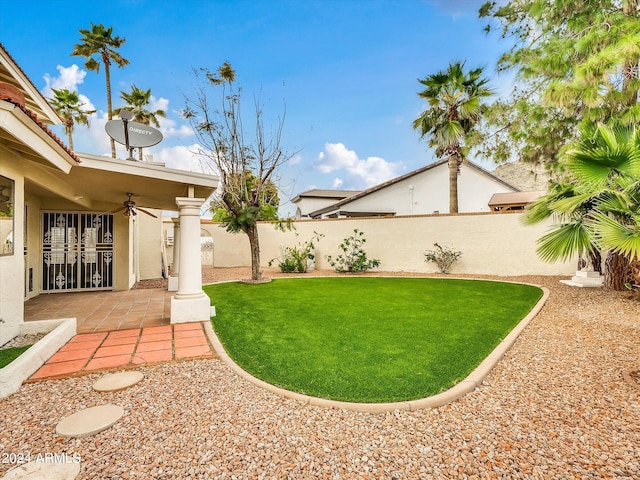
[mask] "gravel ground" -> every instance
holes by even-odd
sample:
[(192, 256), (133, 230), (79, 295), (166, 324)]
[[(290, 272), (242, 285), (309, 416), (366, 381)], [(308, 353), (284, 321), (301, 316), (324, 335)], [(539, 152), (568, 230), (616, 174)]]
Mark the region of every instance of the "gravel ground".
[[(81, 479), (208, 479), (279, 478), (374, 479), (523, 478), (542, 479), (595, 478), (640, 479), (640, 389), (622, 379), (622, 372), (640, 364), (640, 303), (624, 294), (574, 288), (560, 284), (557, 277), (513, 277), (508, 279), (544, 285), (552, 291), (548, 302), (480, 388), (452, 404), (431, 410), (370, 414), (314, 407), (268, 393), (235, 376), (220, 360), (197, 360), (162, 364), (141, 368), (147, 378), (136, 386), (120, 392), (96, 394), (90, 387), (100, 374), (23, 385), (19, 391), (0, 403), (0, 474), (11, 468), (17, 457), (64, 453), (81, 458)], [(80, 409), (106, 403), (122, 405), (126, 415), (110, 429), (82, 440), (58, 438), (53, 431), (58, 421)], [(204, 271), (206, 281), (247, 277), (246, 269)]]
[(39, 334), (26, 334), (17, 336), (12, 339), (0, 347), (1, 349), (24, 346), (29, 345), (33, 345), (45, 336), (46, 336), (46, 333)]

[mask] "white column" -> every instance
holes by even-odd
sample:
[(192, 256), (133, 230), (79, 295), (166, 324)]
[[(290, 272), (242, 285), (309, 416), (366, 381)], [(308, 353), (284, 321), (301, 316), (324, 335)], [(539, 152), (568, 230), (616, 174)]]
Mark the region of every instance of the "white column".
[(173, 254), (171, 274), (168, 280), (168, 291), (178, 291), (180, 256), (180, 217), (172, 217), (173, 227)]
[(177, 197), (176, 202), (179, 209), (180, 227), (179, 262), (178, 289), (176, 295), (171, 298), (171, 324), (179, 323), (209, 320), (211, 315), (210, 298), (202, 291), (202, 273), (200, 247), (200, 208), (206, 199), (196, 198)]

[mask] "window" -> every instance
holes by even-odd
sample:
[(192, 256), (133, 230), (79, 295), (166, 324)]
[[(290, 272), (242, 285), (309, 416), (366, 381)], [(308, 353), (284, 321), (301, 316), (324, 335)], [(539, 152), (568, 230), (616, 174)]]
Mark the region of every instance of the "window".
[(0, 175), (0, 255), (12, 255), (14, 252), (14, 198), (15, 184), (13, 180)]

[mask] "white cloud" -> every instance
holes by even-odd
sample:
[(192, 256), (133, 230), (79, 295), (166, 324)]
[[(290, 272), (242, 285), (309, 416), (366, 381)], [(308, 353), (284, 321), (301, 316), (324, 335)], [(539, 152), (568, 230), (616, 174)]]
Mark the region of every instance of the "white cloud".
[(163, 110), (166, 114), (168, 110), (169, 100), (162, 97), (158, 99), (156, 99), (152, 94), (150, 97), (149, 106), (149, 110), (152, 111)]
[(201, 147), (197, 144), (186, 146), (179, 146), (167, 147), (153, 153), (153, 158), (155, 162), (161, 162), (165, 163), (166, 167), (181, 170), (200, 173), (215, 174), (212, 165), (207, 161), (206, 157), (199, 155), (196, 153)]
[(332, 188), (334, 189), (338, 189), (343, 185), (344, 181), (340, 178), (336, 177), (338, 178), (335, 178), (332, 184)]
[(346, 179), (338, 178), (334, 181), (334, 185), (338, 179), (341, 186), (345, 183), (351, 188), (366, 188), (380, 183), (390, 179), (398, 175), (402, 167), (402, 163), (391, 163), (379, 157), (369, 157), (365, 159), (360, 159), (355, 151), (349, 150), (341, 143), (326, 143), (323, 151), (318, 155), (318, 159), (314, 163), (314, 168), (322, 173), (328, 174), (333, 172), (340, 171), (345, 173)]
[[(88, 134), (91, 139), (91, 143), (92, 147), (91, 152), (100, 151), (110, 152), (110, 139), (105, 130), (105, 126), (108, 120), (108, 115), (105, 111), (100, 113), (92, 114), (89, 119), (90, 125), (89, 124)], [(108, 153), (109, 157), (110, 153)]]
[[(178, 125), (176, 121), (172, 119), (168, 118), (157, 117), (160, 125), (160, 130), (162, 133), (164, 138), (169, 138), (174, 137), (182, 139), (186, 137), (192, 137), (195, 133), (191, 127), (186, 124)], [(165, 112), (168, 111), (164, 108)]]
[[(82, 84), (87, 73), (85, 70), (80, 69), (77, 65), (74, 64), (69, 67), (64, 67), (60, 65), (56, 67), (59, 73), (59, 76), (55, 77), (47, 73), (44, 76), (44, 78), (46, 85), (42, 92), (45, 97), (53, 97), (52, 89), (67, 89), (71, 91), (78, 91), (78, 85)], [(84, 97), (87, 102), (89, 101)]]
[(298, 154), (295, 155), (287, 162), (291, 165), (297, 165), (301, 163), (302, 159), (302, 155)]

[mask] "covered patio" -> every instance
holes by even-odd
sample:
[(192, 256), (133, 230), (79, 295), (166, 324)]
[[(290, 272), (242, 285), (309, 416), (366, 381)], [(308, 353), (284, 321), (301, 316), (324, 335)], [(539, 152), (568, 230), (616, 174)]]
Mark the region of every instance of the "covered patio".
[(28, 300), (24, 304), (24, 322), (43, 320), (54, 318), (77, 318), (77, 333), (81, 334), (161, 326), (170, 324), (170, 314), (171, 296), (175, 293), (162, 289), (135, 289), (126, 291), (102, 291), (43, 294)]

